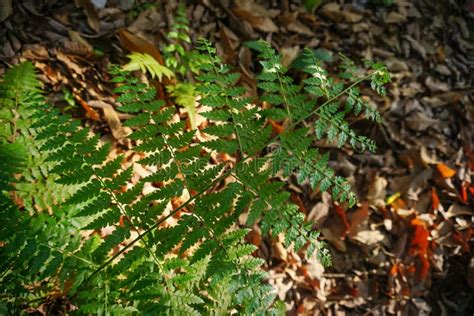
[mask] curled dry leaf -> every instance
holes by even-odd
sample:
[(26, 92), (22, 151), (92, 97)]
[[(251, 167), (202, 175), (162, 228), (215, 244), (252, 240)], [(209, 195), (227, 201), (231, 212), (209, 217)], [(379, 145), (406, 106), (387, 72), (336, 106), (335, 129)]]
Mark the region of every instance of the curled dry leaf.
[(38, 44), (34, 44), (25, 46), (21, 56), (29, 60), (45, 60), (49, 58), (50, 57), (48, 51), (45, 46)]
[(341, 6), (337, 3), (332, 2), (334, 3), (329, 3), (323, 6), (321, 10), (325, 15), (336, 22), (343, 21), (351, 23), (356, 23), (362, 20), (363, 16), (359, 14), (351, 12), (345, 9), (341, 8)]
[(285, 47), (281, 48), (281, 52), (283, 57), (282, 60), (282, 65), (286, 67), (288, 67), (297, 57), (300, 51), (300, 50), (299, 46), (294, 46), (292, 47)]
[(0, 2), (0, 22), (1, 22), (10, 16), (10, 15), (13, 11), (12, 6), (12, 0), (3, 0), (1, 1)]
[[(71, 40), (72, 41), (69, 48), (71, 48), (79, 51), (83, 50), (88, 53), (91, 53), (94, 49), (92, 45), (90, 45), (88, 41), (81, 36), (78, 32), (69, 29), (68, 33)], [(76, 45), (71, 45), (73, 43)]]
[(368, 218), (369, 212), (369, 205), (366, 201), (362, 206), (355, 211), (350, 215), (350, 223), (349, 236), (352, 237), (356, 235), (360, 229), (361, 224)]
[(329, 212), (330, 204), (323, 201), (316, 204), (311, 210), (308, 215), (307, 220), (315, 223), (315, 226), (319, 228), (323, 223)]
[(369, 188), (369, 190), (367, 196), (368, 201), (372, 204), (374, 204), (378, 206), (382, 206), (385, 205), (386, 191), (386, 189), (388, 182), (385, 178), (379, 177), (377, 177), (372, 183)]
[(429, 128), (431, 127), (435, 127), (438, 122), (438, 121), (428, 116), (424, 113), (420, 111), (416, 111), (411, 114), (406, 120), (407, 124), (407, 127), (415, 131), (424, 131)]
[(458, 204), (454, 204), (450, 206), (447, 211), (443, 214), (446, 219), (457, 216), (466, 215), (474, 215), (473, 211), (468, 207), (461, 205)]
[(73, 75), (75, 74), (81, 77), (82, 78), (84, 78), (84, 74), (83, 74), (85, 69), (79, 65), (75, 62), (75, 58), (71, 55), (64, 54), (63, 52), (59, 51), (58, 51), (56, 55), (56, 58), (65, 64), (65, 65)]
[(123, 141), (133, 131), (128, 127), (123, 126), (117, 113), (112, 105), (103, 101), (89, 101), (89, 105), (93, 107), (100, 108), (103, 110), (104, 117), (115, 139), (119, 141)]
[(353, 239), (359, 241), (359, 242), (368, 246), (372, 246), (382, 242), (385, 244), (389, 244), (388, 239), (383, 233), (378, 230), (362, 230), (364, 231), (359, 231), (354, 237), (353, 235)]
[(341, 236), (336, 235), (334, 232), (327, 228), (322, 228), (321, 231), (322, 235), (333, 245), (340, 251), (342, 252), (346, 252), (347, 251), (347, 247), (345, 242), (341, 237)]
[(94, 109), (90, 107), (88, 103), (83, 100), (76, 92), (74, 95), (74, 96), (86, 112), (86, 116), (91, 119), (95, 121), (99, 121), (100, 119), (99, 115)]
[(402, 14), (398, 12), (393, 11), (389, 13), (386, 19), (386, 23), (397, 24), (406, 21), (407, 17), (407, 16)]
[(100, 18), (96, 10), (96, 9), (92, 3), (91, 0), (75, 0), (76, 5), (82, 7), (87, 17), (87, 21), (89, 25), (95, 32), (99, 32), (101, 27), (100, 20)]
[(450, 86), (447, 83), (443, 82), (442, 82), (431, 77), (427, 77), (425, 81), (426, 86), (432, 91), (437, 91), (446, 92), (450, 90)]
[(275, 239), (272, 244), (272, 253), (273, 257), (274, 257), (285, 262), (288, 260), (288, 253), (286, 248), (283, 244), (284, 239), (284, 235), (283, 234), (279, 234)]
[(147, 54), (153, 57), (159, 64), (164, 65), (164, 61), (162, 56), (158, 48), (157, 48), (149, 42), (139, 37), (124, 29), (120, 29), (118, 34), (123, 46), (128, 50), (134, 52), (138, 52), (143, 54)]
[(270, 33), (278, 31), (278, 28), (271, 18), (272, 14), (267, 9), (260, 5), (252, 1), (236, 1), (237, 7), (233, 10), (236, 15), (251, 24), (255, 28), (261, 31)]
[(433, 187), (431, 191), (431, 195), (432, 207), (433, 210), (438, 210), (440, 207), (440, 201), (437, 193), (435, 188)]
[(427, 53), (425, 48), (416, 40), (410, 36), (408, 35), (403, 36), (409, 41), (413, 49), (420, 54), (423, 59), (427, 59), (426, 58)]

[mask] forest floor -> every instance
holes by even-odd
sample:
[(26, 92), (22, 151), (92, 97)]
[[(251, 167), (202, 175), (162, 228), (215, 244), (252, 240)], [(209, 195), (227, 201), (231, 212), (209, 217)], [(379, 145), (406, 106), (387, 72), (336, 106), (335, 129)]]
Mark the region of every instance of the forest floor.
[[(241, 45), (246, 40), (264, 38), (280, 51), (288, 65), (304, 47), (320, 50), (329, 63), (341, 53), (355, 60), (371, 59), (385, 62), (393, 76), (386, 97), (372, 100), (384, 117), (381, 125), (358, 120), (351, 123), (353, 128), (377, 141), (377, 153), (358, 153), (346, 147), (340, 149), (322, 141), (317, 145), (331, 153), (331, 165), (339, 174), (348, 178), (359, 198), (358, 206), (347, 210), (333, 203), (329, 195), (321, 195), (289, 178), (288, 185), (293, 200), (321, 232), (330, 248), (334, 265), (325, 269), (317, 260), (307, 260), (284, 248), (279, 240), (270, 240), (254, 230), (249, 239), (260, 248), (256, 254), (265, 260), (271, 283), (277, 288), (279, 298), (286, 302), (290, 314), (333, 314), (470, 315), (474, 314), (474, 233), (474, 5), (469, 1), (395, 0), (392, 5), (374, 5), (372, 1), (325, 1), (310, 14), (299, 1), (228, 0), (224, 1), (201, 0), (187, 6), (192, 39), (202, 36), (214, 42), (225, 62), (232, 64), (242, 73), (242, 84), (255, 92), (254, 70), (258, 68), (249, 50)], [(123, 64), (130, 50), (158, 55), (173, 18), (175, 1), (159, 1), (152, 5), (140, 4), (142, 1), (110, 0), (105, 8), (93, 7), (107, 1), (67, 1), (45, 0), (41, 1), (13, 1), (12, 11), (0, 7), (0, 25), (0, 75), (8, 65), (27, 59), (33, 61), (45, 84), (49, 99), (54, 106), (71, 107), (75, 116), (120, 146), (121, 116), (111, 107), (100, 107), (101, 100), (113, 101), (107, 71), (110, 62)]]

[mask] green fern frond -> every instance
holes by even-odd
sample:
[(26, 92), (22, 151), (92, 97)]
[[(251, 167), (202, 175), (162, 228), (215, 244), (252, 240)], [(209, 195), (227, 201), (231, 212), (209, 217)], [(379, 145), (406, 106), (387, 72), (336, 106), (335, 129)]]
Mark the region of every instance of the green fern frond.
[[(375, 149), (375, 144), (365, 136), (357, 135), (348, 122), (352, 116), (362, 114), (376, 122), (381, 116), (368, 104), (357, 86), (367, 79), (376, 93), (384, 94), (384, 86), (390, 79), (384, 65), (366, 62), (369, 69), (364, 75), (346, 56), (341, 56), (339, 77), (332, 77), (312, 52), (304, 51), (300, 66), (306, 77), (300, 83), (289, 76), (277, 52), (262, 40), (246, 44), (258, 52), (262, 69), (257, 78), (259, 96), (250, 98), (239, 84), (239, 74), (223, 63), (209, 41), (199, 40), (196, 84), (180, 82), (166, 88), (177, 104), (186, 107), (192, 124), (191, 131), (176, 113), (176, 107), (157, 99), (156, 89), (130, 75), (131, 70), (141, 70), (161, 79), (182, 72), (176, 67), (165, 68), (147, 55), (133, 53), (132, 62), (124, 67), (113, 66), (111, 70), (119, 110), (131, 116), (124, 124), (134, 130), (130, 136), (132, 149), (141, 159), (132, 163), (121, 156), (109, 158), (111, 146), (87, 128), (44, 102), (31, 65), (21, 65), (5, 75), (10, 81), (0, 83), (1, 117), (7, 124), (0, 132), (0, 168), (0, 211), (7, 224), (0, 228), (0, 295), (11, 313), (16, 313), (21, 306), (43, 302), (42, 293), (58, 293), (79, 308), (78, 313), (133, 314), (224, 314), (230, 311), (242, 314), (282, 314), (281, 304), (275, 303), (276, 292), (264, 282), (267, 276), (261, 269), (264, 260), (252, 256), (257, 247), (243, 242), (249, 230), (235, 225), (240, 216), (247, 215), (247, 225), (259, 224), (263, 234), (284, 235), (285, 246), (317, 257), (325, 266), (331, 263), (328, 251), (318, 239), (319, 233), (292, 202), (281, 178), (295, 175), (298, 183), (332, 193), (333, 199), (352, 206), (356, 199), (347, 180), (337, 175), (328, 165), (329, 155), (317, 147), (316, 139), (327, 139), (342, 147), (348, 144), (357, 149)], [(190, 42), (186, 17), (181, 7), (170, 37), (175, 43), (167, 49), (166, 58), (176, 57), (189, 71), (192, 66), (183, 60), (192, 57), (185, 48)], [(202, 116), (208, 119), (207, 126), (201, 130), (194, 129), (195, 102), (209, 108)], [(40, 202), (38, 191), (51, 192), (52, 188), (62, 190), (51, 200)], [(134, 165), (140, 165), (150, 171), (147, 176), (132, 180)], [(278, 133), (272, 131), (273, 121), (287, 121)], [(17, 193), (27, 203), (12, 202)], [(263, 108), (254, 100), (267, 102), (271, 107)], [(224, 153), (231, 154), (235, 160), (227, 161)], [(307, 127), (306, 120), (314, 120), (314, 126)]]
[(123, 67), (124, 70), (129, 71), (133, 71), (140, 70), (144, 73), (149, 73), (153, 79), (154, 78), (157, 77), (159, 81), (162, 81), (163, 77), (171, 78), (175, 76), (173, 72), (168, 68), (162, 65), (151, 56), (145, 53), (134, 52), (126, 56), (130, 59), (130, 62)]
[(178, 83), (174, 85), (170, 85), (166, 86), (167, 91), (171, 94), (169, 95), (174, 98), (176, 103), (177, 104), (185, 108), (187, 112), (190, 119), (190, 124), (192, 129), (196, 129), (196, 122), (195, 124), (196, 116), (196, 107), (195, 102), (196, 104), (197, 93), (196, 89), (194, 85), (189, 83)]

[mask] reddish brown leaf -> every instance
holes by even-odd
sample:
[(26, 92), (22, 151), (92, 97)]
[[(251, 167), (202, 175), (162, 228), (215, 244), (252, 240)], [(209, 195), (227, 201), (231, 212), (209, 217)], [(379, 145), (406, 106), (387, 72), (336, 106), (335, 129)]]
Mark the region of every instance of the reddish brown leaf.
[(362, 224), (367, 218), (369, 214), (369, 206), (367, 202), (364, 202), (361, 207), (351, 214), (350, 219), (350, 223), (349, 236), (354, 236), (358, 234), (360, 224)]
[(101, 120), (100, 119), (99, 114), (86, 103), (78, 94), (74, 94), (74, 96), (78, 101), (86, 112), (86, 116), (91, 119), (97, 121)]
[[(175, 210), (181, 207), (183, 203), (184, 203), (182, 198), (180, 197), (175, 197), (171, 199), (171, 203), (173, 210)], [(179, 219), (181, 218), (183, 212), (188, 213), (189, 213), (189, 210), (185, 207), (183, 207), (183, 208), (174, 214), (173, 217)]]
[(394, 263), (391, 268), (389, 272), (389, 274), (393, 277), (395, 277), (398, 273), (398, 264), (396, 263)]
[(425, 226), (424, 222), (416, 218), (411, 221), (411, 225), (415, 228), (414, 229), (411, 241), (410, 250), (409, 252), (412, 254), (419, 253), (424, 254), (427, 252), (429, 244), (428, 238), (429, 236), (429, 232)]
[[(421, 265), (418, 271), (418, 279), (423, 280), (427, 275), (429, 271), (430, 265), (428, 259), (428, 252), (429, 242), (428, 238), (430, 234), (427, 228), (425, 223), (421, 220), (416, 218), (411, 221), (411, 224), (414, 228), (410, 247), (409, 254), (414, 255), (416, 254), (418, 258)], [(413, 267), (415, 271), (417, 270)]]
[(272, 129), (273, 133), (278, 134), (280, 134), (284, 132), (285, 130), (285, 128), (281, 125), (274, 121), (270, 119), (268, 121), (272, 127)]
[(299, 207), (299, 209), (302, 213), (306, 214), (308, 210), (307, 211), (307, 207), (304, 204), (300, 197), (294, 192), (292, 192), (291, 195), (290, 200)]
[(126, 222), (131, 223), (131, 222), (128, 216), (124, 215), (120, 215), (119, 221), (119, 225), (120, 227), (124, 227), (125, 223)]
[(445, 178), (449, 178), (453, 177), (456, 173), (456, 171), (450, 168), (446, 165), (442, 163), (439, 163), (436, 165), (437, 169), (441, 175)]
[(304, 276), (306, 281), (314, 288), (319, 289), (320, 287), (320, 282), (317, 278), (313, 278), (308, 271), (308, 269), (306, 265), (302, 265), (304, 266), (299, 267), (299, 269), (302, 273)]
[(431, 196), (432, 204), (432, 208), (433, 210), (437, 210), (439, 208), (440, 202), (440, 201), (435, 188), (432, 188)]
[(393, 201), (391, 205), (394, 209), (395, 210), (404, 209), (408, 209), (408, 207), (405, 201), (401, 198), (397, 198), (397, 199)]
[(438, 46), (438, 48), (436, 50), (437, 57), (439, 62), (442, 63), (444, 63), (446, 58), (446, 55), (445, 50), (443, 46)]
[(302, 314), (306, 312), (306, 307), (305, 309), (304, 303), (302, 303), (297, 307), (296, 312), (298, 314)]
[(464, 252), (469, 253), (470, 253), (470, 250), (469, 243), (473, 234), (473, 228), (469, 228), (461, 232), (455, 231), (452, 236), (453, 240), (461, 246)]
[(411, 265), (407, 267), (406, 271), (409, 273), (413, 273), (412, 274), (416, 272), (416, 267), (413, 265), (415, 264), (411, 264)]
[(427, 255), (425, 254), (419, 254), (418, 257), (420, 261), (421, 265), (418, 276), (419, 280), (424, 280), (429, 272), (430, 264), (427, 258)]
[(335, 205), (335, 211), (336, 213), (342, 221), (345, 227), (345, 231), (342, 237), (344, 239), (346, 234), (348, 233), (350, 229), (350, 225), (347, 219), (346, 213), (344, 209), (340, 206), (336, 204)]
[(245, 238), (247, 242), (249, 242), (257, 247), (259, 247), (261, 243), (262, 239), (261, 235), (258, 231), (254, 230), (251, 230)]
[(162, 65), (165, 64), (159, 49), (147, 41), (135, 35), (124, 29), (120, 29), (118, 33), (121, 42), (124, 47), (130, 51), (134, 52), (145, 53), (151, 56), (155, 59)]
[(467, 193), (468, 185), (470, 185), (466, 182), (464, 182), (461, 187), (460, 192), (460, 199), (463, 203), (467, 204), (468, 197)]

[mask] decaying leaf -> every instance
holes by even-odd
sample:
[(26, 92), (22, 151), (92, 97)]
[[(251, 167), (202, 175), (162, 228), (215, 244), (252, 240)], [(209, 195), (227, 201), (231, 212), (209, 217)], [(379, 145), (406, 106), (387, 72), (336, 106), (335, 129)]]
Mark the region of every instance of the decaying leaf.
[(444, 214), (444, 216), (446, 219), (457, 216), (466, 215), (474, 215), (474, 213), (471, 209), (471, 208), (458, 204), (452, 204)]
[(344, 9), (343, 10), (339, 4), (332, 2), (334, 3), (329, 3), (323, 6), (321, 10), (323, 13), (333, 20), (338, 21), (345, 21), (351, 23), (356, 23), (362, 20), (363, 16), (359, 14)]
[(350, 214), (350, 227), (348, 235), (352, 237), (356, 235), (359, 231), (363, 222), (367, 220), (369, 213), (369, 207), (368, 203), (363, 203), (362, 206)]
[(278, 28), (271, 18), (273, 15), (266, 9), (262, 6), (252, 1), (240, 1), (236, 1), (237, 7), (233, 10), (235, 14), (246, 21), (250, 23), (253, 27), (265, 32), (274, 32), (278, 31)]
[(9, 17), (13, 10), (12, 7), (12, 0), (1, 0), (0, 3), (0, 22), (1, 22), (7, 18), (8, 17)]
[(93, 101), (89, 101), (89, 104), (91, 107), (100, 108), (103, 110), (104, 117), (115, 139), (119, 141), (123, 141), (132, 131), (129, 127), (124, 127), (121, 122), (120, 118), (119, 118), (117, 113), (112, 105), (103, 101), (95, 100)]
[(133, 34), (125, 29), (120, 29), (118, 34), (123, 46), (128, 50), (132, 52), (138, 52), (143, 54), (147, 54), (153, 57), (160, 65), (164, 65), (163, 58), (158, 48), (157, 48), (149, 42), (138, 36)]
[(334, 234), (330, 229), (326, 228), (322, 228), (321, 231), (322, 235), (333, 245), (340, 251), (342, 252), (346, 252), (347, 251), (347, 247), (345, 242), (341, 237)]
[(388, 182), (385, 178), (381, 177), (377, 177), (370, 186), (369, 189), (367, 196), (368, 201), (376, 205), (385, 205), (386, 189)]
[(359, 242), (368, 246), (372, 246), (384, 241), (385, 239), (385, 243), (388, 243), (387, 238), (387, 237), (378, 230), (362, 230), (364, 231), (359, 231), (354, 237), (353, 235), (353, 239), (359, 241)]
[(101, 27), (100, 20), (99, 16), (96, 10), (96, 9), (92, 3), (91, 0), (74, 0), (76, 4), (77, 5), (83, 8), (85, 13), (86, 13), (87, 19), (89, 25), (95, 32), (99, 32)]

